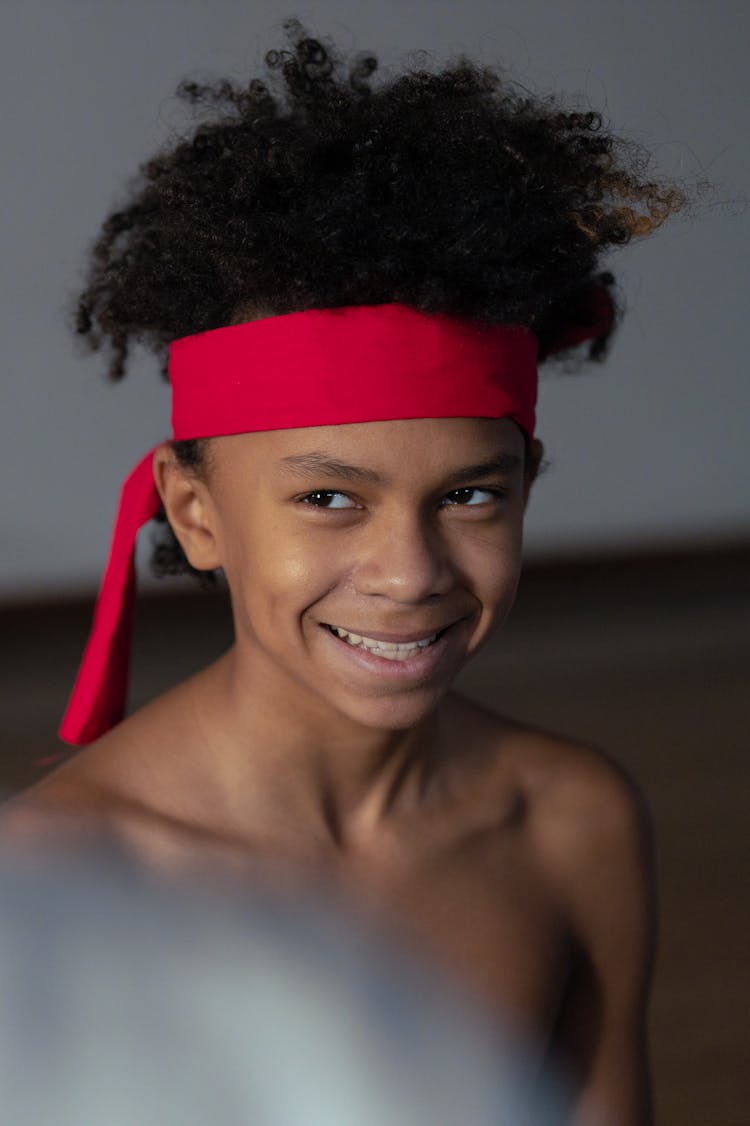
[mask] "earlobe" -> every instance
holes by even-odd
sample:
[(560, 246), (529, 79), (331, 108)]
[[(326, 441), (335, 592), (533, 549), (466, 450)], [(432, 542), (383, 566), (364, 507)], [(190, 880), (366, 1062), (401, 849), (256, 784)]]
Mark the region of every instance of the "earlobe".
[(170, 525), (182, 548), (191, 566), (198, 570), (213, 570), (222, 566), (214, 529), (215, 515), (207, 486), (196, 473), (180, 465), (171, 447), (166, 444), (159, 447), (154, 454), (153, 465), (154, 479)]

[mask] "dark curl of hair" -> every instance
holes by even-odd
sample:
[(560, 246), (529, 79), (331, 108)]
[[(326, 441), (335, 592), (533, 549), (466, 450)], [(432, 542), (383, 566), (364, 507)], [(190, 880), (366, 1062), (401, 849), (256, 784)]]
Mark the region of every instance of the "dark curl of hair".
[[(188, 138), (171, 145), (142, 166), (125, 206), (109, 215), (92, 250), (86, 287), (77, 304), (76, 329), (96, 351), (105, 339), (111, 350), (110, 377), (123, 377), (131, 341), (145, 343), (166, 363), (168, 343), (175, 338), (245, 320), (319, 307), (401, 302), (426, 312), (444, 312), (496, 324), (521, 322), (535, 330), (543, 360), (564, 328), (586, 320), (592, 282), (611, 284), (611, 276), (598, 273), (602, 252), (654, 230), (685, 201), (678, 188), (646, 178), (649, 160), (640, 148), (605, 131), (598, 113), (566, 112), (556, 98), (531, 96), (463, 55), (440, 71), (414, 67), (374, 88), (369, 83), (378, 61), (370, 54), (357, 54), (345, 69), (335, 47), (310, 36), (295, 18), (283, 22), (290, 48), (266, 53), (266, 81), (181, 83), (177, 95), (205, 117)], [(192, 571), (167, 523), (153, 560), (157, 574)], [(174, 442), (178, 461), (200, 475), (204, 465), (204, 442)], [(607, 335), (588, 345), (591, 360), (603, 356)]]

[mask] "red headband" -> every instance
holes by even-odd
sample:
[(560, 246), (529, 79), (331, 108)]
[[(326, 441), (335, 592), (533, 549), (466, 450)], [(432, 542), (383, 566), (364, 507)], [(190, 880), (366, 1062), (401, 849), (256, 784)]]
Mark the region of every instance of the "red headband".
[[(532, 438), (537, 385), (537, 340), (530, 330), (520, 326), (490, 326), (445, 315), (424, 314), (400, 303), (313, 310), (271, 317), (186, 337), (171, 344), (169, 368), (173, 395), (173, 438), (188, 439), (257, 431), (412, 418), (453, 417), (512, 418)], [(76, 745), (91, 742), (122, 719), (125, 708), (135, 586), (134, 550), (137, 532), (162, 508), (152, 471), (153, 450), (142, 459), (124, 483), (108, 562), (97, 602), (93, 625), (78, 676), (59, 734), (64, 741)]]

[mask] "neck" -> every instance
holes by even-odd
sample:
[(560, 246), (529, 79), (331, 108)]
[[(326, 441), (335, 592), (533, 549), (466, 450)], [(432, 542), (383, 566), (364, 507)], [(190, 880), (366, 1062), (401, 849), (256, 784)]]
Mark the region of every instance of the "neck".
[(227, 819), (236, 826), (269, 831), (274, 837), (289, 832), (295, 841), (314, 841), (321, 846), (343, 852), (373, 840), (401, 815), (418, 807), (441, 758), (441, 710), (437, 707), (414, 726), (401, 730), (366, 727), (318, 702), (310, 703), (302, 689), (288, 684), (284, 693), (261, 669), (249, 667), (235, 648), (218, 661), (195, 686), (194, 720), (211, 763), (211, 778), (218, 781)]

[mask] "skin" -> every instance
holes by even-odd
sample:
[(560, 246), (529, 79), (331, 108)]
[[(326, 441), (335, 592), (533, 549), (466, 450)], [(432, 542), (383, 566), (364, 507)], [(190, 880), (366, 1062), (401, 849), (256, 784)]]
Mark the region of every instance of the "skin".
[[(541, 1066), (547, 1056), (566, 1063), (576, 1081), (570, 1121), (635, 1126), (651, 1121), (644, 1027), (653, 948), (653, 897), (650, 833), (642, 801), (631, 782), (596, 749), (519, 725), (450, 690), (455, 676), (501, 626), (513, 603), (520, 572), (523, 514), (543, 449), (535, 442), (525, 463), (523, 435), (511, 420), (416, 419), (238, 435), (211, 440), (206, 472), (199, 477), (179, 467), (168, 445), (156, 452), (153, 469), (170, 521), (193, 567), (224, 569), (231, 594), (237, 640), (219, 661), (147, 706), (7, 806), (0, 830), (6, 840), (33, 840), (73, 831), (85, 837), (95, 825), (157, 868), (297, 880), (322, 879), (382, 922), (529, 1038)], [(425, 675), (401, 680), (360, 667), (329, 624), (359, 632), (431, 634), (449, 625), (439, 663)], [(285, 459), (316, 451), (371, 472), (367, 479), (290, 466)], [(460, 478), (461, 470), (501, 455), (505, 466), (483, 477)]]

